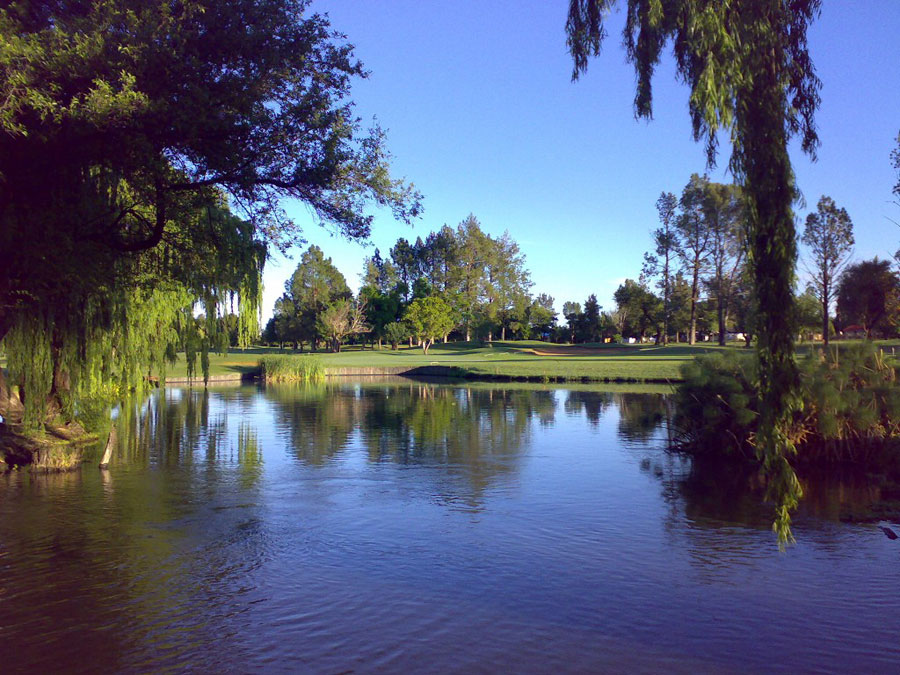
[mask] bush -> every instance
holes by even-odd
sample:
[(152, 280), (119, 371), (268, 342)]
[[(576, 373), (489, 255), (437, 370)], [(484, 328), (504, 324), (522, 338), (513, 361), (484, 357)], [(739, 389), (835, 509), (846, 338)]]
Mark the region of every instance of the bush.
[[(869, 342), (827, 351), (812, 351), (800, 363), (799, 402), (783, 433), (797, 449), (796, 462), (851, 462), (870, 466), (900, 455), (900, 392), (896, 366), (891, 364), (880, 350)], [(755, 355), (725, 355), (717, 353), (700, 357), (682, 367), (683, 383), (677, 393), (676, 427), (679, 447), (693, 454), (710, 453), (753, 460), (756, 456), (754, 444), (758, 420), (757, 372)]]

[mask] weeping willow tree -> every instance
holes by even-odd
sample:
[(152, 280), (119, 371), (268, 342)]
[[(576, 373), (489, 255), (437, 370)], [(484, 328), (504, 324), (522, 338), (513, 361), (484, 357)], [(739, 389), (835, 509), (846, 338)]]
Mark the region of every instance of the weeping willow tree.
[[(208, 353), (223, 339), (218, 310), (238, 300), (238, 343), (247, 346), (258, 330), (259, 276), (266, 244), (283, 249), (303, 241), (302, 230), (281, 208), (282, 199), (293, 198), (306, 205), (319, 223), (350, 239), (366, 239), (370, 233), (372, 204), (389, 208), (398, 219), (410, 222), (422, 209), (415, 187), (391, 176), (383, 132), (376, 126), (366, 129), (354, 114), (350, 83), (368, 75), (344, 37), (330, 28), (328, 18), (308, 11), (308, 0), (132, 0), (32, 2), (25, 0), (0, 6), (0, 340), (9, 357), (9, 373), (21, 395), (25, 424), (37, 428), (53, 417), (77, 415), (104, 388), (135, 388), (150, 368), (161, 369), (177, 348), (186, 351), (190, 371), (208, 366)], [(0, 409), (14, 405), (0, 371)], [(204, 307), (202, 320), (195, 317), (195, 304)]]
[[(177, 350), (185, 353), (189, 375), (194, 376), (198, 355), (205, 380), (208, 376), (209, 352), (227, 349), (227, 335), (217, 318), (224, 306), (237, 295), (242, 339), (246, 341), (258, 334), (258, 314), (262, 272), (267, 247), (256, 238), (253, 226), (230, 213), (222, 196), (207, 190), (205, 206), (197, 194), (170, 209), (160, 246), (114, 262), (103, 279), (97, 270), (90, 274), (96, 285), (75, 284), (68, 293), (43, 296), (43, 301), (15, 314), (3, 341), (14, 396), (0, 377), (4, 395), (0, 402), (0, 413), (30, 430), (75, 421), (103, 424), (96, 414), (112, 401), (148, 387), (149, 372), (158, 373), (164, 381), (167, 365), (174, 362)], [(198, 303), (204, 308), (205, 316), (194, 317)]]
[[(720, 130), (730, 133), (732, 152), (729, 167), (748, 197), (747, 240), (755, 295), (758, 303), (756, 352), (759, 363), (758, 389), (760, 400), (756, 450), (771, 479), (772, 490), (780, 503), (775, 528), (782, 542), (790, 539), (790, 512), (802, 493), (788, 459), (795, 450), (785, 432), (791, 413), (800, 403), (795, 394), (798, 380), (793, 341), (795, 326), (793, 287), (797, 251), (792, 205), (797, 195), (787, 146), (791, 136), (799, 135), (803, 150), (814, 157), (818, 141), (814, 120), (820, 86), (807, 50), (807, 28), (819, 12), (820, 0), (628, 0), (624, 40), (628, 60), (634, 64), (637, 77), (635, 112), (638, 117), (652, 117), (652, 76), (666, 46), (671, 43), (679, 76), (690, 88), (689, 108), (695, 139), (706, 141), (708, 164), (714, 165)], [(573, 80), (586, 71), (589, 58), (598, 55), (606, 35), (605, 20), (617, 0), (571, 0), (565, 32), (574, 63)]]

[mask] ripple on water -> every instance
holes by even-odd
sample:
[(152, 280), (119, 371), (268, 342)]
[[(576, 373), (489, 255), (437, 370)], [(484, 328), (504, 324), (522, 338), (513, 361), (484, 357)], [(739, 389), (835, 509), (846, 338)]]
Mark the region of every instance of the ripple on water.
[(123, 430), (113, 467), (102, 475), (92, 469), (57, 477), (0, 476), (0, 639), (5, 646), (4, 668), (34, 672), (185, 670), (234, 672), (459, 671), (471, 672), (836, 670), (893, 671), (900, 669), (895, 592), (900, 580), (900, 547), (872, 526), (848, 525), (827, 518), (843, 491), (813, 486), (815, 508), (796, 517), (797, 545), (780, 555), (770, 529), (770, 508), (741, 486), (698, 491), (688, 464), (664, 452), (660, 398), (494, 387), (339, 385), (311, 390), (243, 389), (152, 398), (133, 433)]

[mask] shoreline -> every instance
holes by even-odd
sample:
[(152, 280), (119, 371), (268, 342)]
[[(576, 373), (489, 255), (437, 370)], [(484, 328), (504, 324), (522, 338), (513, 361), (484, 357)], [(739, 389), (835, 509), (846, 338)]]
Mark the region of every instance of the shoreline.
[[(397, 376), (418, 377), (433, 377), (457, 380), (496, 382), (567, 383), (626, 384), (677, 384), (683, 382), (682, 378), (636, 377), (621, 376), (563, 375), (521, 375), (498, 373), (484, 373), (471, 370), (461, 366), (426, 365), (428, 366), (350, 366), (334, 368), (325, 368), (325, 378)], [(256, 369), (250, 372), (210, 376), (206, 381), (201, 377), (188, 378), (180, 377), (166, 378), (165, 385), (202, 385), (231, 384), (241, 382), (252, 382), (264, 379), (260, 370)], [(154, 382), (158, 383), (158, 378), (153, 378)]]

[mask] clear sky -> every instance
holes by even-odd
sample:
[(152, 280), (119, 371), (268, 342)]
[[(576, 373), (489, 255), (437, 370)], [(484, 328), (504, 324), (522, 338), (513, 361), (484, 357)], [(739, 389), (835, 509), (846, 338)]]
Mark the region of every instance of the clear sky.
[[(331, 257), (354, 289), (358, 288), (363, 259), (378, 247), (385, 255), (400, 236), (412, 240), (446, 224), (455, 226), (472, 212), (490, 234), (508, 230), (526, 255), (536, 293), (550, 293), (559, 311), (566, 300), (582, 301), (592, 292), (606, 309), (613, 308), (612, 293), (625, 278), (637, 278), (656, 220), (655, 202), (662, 190), (679, 194), (691, 173), (706, 171), (704, 146), (693, 141), (687, 109), (688, 88), (675, 80), (672, 58), (667, 56), (654, 81), (654, 120), (637, 122), (633, 117), (634, 74), (621, 46), (622, 13), (613, 16), (603, 55), (591, 62), (587, 75), (573, 84), (563, 29), (569, 0), (318, 0), (312, 8), (329, 14), (334, 28), (346, 34), (372, 76), (355, 84), (353, 99), (364, 122), (375, 117), (387, 131), (395, 175), (410, 179), (424, 195), (424, 216), (412, 227), (394, 222), (388, 212), (377, 212), (370, 244), (347, 243), (315, 224), (302, 204), (288, 204), (288, 212), (304, 225), (305, 237)], [(823, 87), (817, 120), (822, 143), (815, 164), (794, 147), (791, 158), (807, 205), (797, 211), (802, 220), (824, 193), (848, 210), (855, 227), (855, 258), (889, 257), (900, 245), (900, 209), (890, 191), (898, 178), (888, 159), (900, 131), (900, 0), (824, 0), (822, 15), (809, 32), (810, 50)], [(266, 321), (299, 259), (299, 249), (290, 261), (275, 257), (266, 267), (263, 317)], [(731, 182), (726, 170), (730, 147), (723, 143), (717, 168), (708, 172), (713, 181)]]

